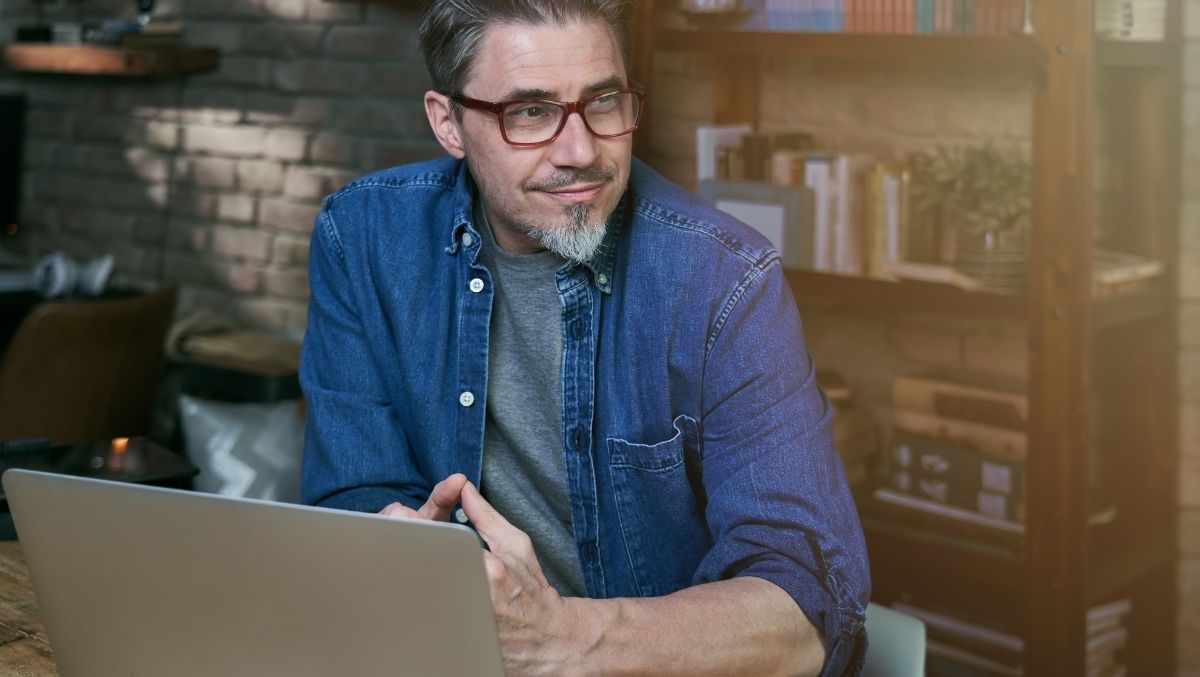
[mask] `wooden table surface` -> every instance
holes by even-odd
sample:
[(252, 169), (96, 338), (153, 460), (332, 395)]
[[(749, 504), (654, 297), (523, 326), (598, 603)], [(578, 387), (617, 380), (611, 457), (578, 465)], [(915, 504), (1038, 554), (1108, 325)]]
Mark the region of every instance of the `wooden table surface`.
[(0, 675), (12, 675), (16, 677), (37, 677), (54, 676), (58, 674), (51, 652), (48, 638), (37, 607), (34, 593), (23, 558), (19, 543), (15, 541), (0, 541)]

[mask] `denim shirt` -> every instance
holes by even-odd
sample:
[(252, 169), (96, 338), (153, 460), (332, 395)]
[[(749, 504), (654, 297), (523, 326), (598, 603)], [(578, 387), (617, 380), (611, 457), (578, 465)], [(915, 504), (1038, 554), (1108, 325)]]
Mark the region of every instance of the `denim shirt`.
[[(635, 159), (626, 193), (610, 220), (606, 240), (588, 265), (567, 263), (555, 275), (562, 304), (562, 440), (572, 524), (589, 596), (596, 598), (662, 596), (693, 585), (745, 575), (769, 580), (787, 592), (825, 638), (827, 675), (859, 668), (865, 648), (863, 625), (870, 584), (863, 534), (831, 436), (831, 407), (817, 386), (797, 310), (781, 269), (780, 257), (763, 236), (667, 181)], [(438, 481), (459, 471), (478, 484), (483, 446), (492, 288), (490, 272), (479, 262), (480, 232), (472, 217), (476, 190), (463, 162), (444, 158), (367, 175), (327, 199), (315, 222), (310, 255), (311, 294), (300, 376), (308, 405), (302, 492), (305, 503), (373, 513), (394, 500), (418, 509)]]

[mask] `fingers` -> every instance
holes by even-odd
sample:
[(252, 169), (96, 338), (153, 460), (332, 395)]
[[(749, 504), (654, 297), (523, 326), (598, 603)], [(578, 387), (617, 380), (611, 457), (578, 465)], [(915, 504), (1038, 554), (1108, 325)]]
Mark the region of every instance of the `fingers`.
[(467, 482), (461, 491), (461, 498), (463, 508), (469, 520), (486, 543), (491, 551), (497, 553), (507, 552), (528, 557), (533, 556), (532, 545), (527, 535), (515, 527), (486, 501), (473, 484)]
[(419, 511), (421, 517), (431, 520), (440, 521), (447, 521), (460, 499), (463, 488), (467, 483), (467, 477), (460, 473), (455, 473), (437, 484), (432, 491), (429, 498)]
[(396, 517), (401, 517), (419, 519), (421, 518), (418, 512), (398, 502), (394, 502), (384, 507), (379, 513), (380, 515)]

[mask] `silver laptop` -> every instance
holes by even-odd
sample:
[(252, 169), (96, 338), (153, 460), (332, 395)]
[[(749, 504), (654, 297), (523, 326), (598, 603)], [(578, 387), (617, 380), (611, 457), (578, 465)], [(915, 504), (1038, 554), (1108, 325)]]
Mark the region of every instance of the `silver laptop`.
[(2, 479), (57, 664), (63, 677), (341, 675), (487, 676), (504, 675), (479, 540), (467, 527), (227, 497), (11, 469)]

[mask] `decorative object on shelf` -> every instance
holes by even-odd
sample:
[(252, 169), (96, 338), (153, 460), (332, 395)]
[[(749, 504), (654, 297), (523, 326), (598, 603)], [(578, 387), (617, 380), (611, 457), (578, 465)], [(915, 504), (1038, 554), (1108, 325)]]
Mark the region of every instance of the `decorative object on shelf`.
[(698, 193), (717, 208), (746, 223), (765, 236), (779, 252), (785, 266), (809, 269), (813, 268), (813, 192), (805, 186), (777, 186), (764, 183), (710, 179), (700, 182)]
[(144, 26), (150, 23), (153, 10), (155, 4), (154, 0), (135, 0), (138, 11), (138, 23)]
[(746, 5), (742, 0), (680, 0), (680, 11), (688, 21), (700, 28), (729, 28), (738, 26), (754, 14), (754, 10)]
[(936, 216), (939, 232), (936, 240), (939, 260), (978, 280), (983, 288), (1003, 292), (1017, 292), (1025, 287), (1031, 204), (1031, 165), (1019, 148), (1000, 149), (990, 144), (972, 147), (939, 147), (928, 153), (918, 153), (911, 158), (912, 176), (912, 193), (917, 213), (927, 217)]

